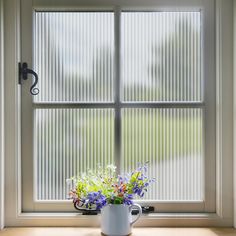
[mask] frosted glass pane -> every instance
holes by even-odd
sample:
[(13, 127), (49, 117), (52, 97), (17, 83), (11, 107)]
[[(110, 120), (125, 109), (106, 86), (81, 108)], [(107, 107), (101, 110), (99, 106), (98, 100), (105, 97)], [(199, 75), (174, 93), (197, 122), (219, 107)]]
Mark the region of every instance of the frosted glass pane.
[(203, 110), (196, 108), (183, 109), (177, 108), (169, 109), (122, 109), (122, 161), (121, 165), (123, 171), (129, 171), (137, 166), (137, 163), (143, 163), (149, 160), (149, 172), (151, 177), (155, 177), (156, 181), (146, 195), (146, 199), (157, 200), (203, 200), (203, 146)]
[(35, 166), (35, 170), (36, 196), (38, 200), (61, 200), (66, 198), (67, 194), (66, 183), (66, 179), (77, 174), (87, 170), (96, 168), (98, 164), (104, 165), (114, 163), (114, 113), (112, 109), (36, 109), (34, 119), (35, 146), (34, 150)]
[(122, 101), (203, 101), (203, 85), (201, 73), (201, 12), (123, 12), (121, 16), (121, 93)]
[(34, 35), (34, 47), (33, 51), (34, 59), (34, 70), (38, 73), (39, 79), (38, 87), (40, 90), (40, 94), (34, 97), (34, 102), (61, 101), (86, 102), (113, 101), (113, 64), (114, 42), (114, 20), (113, 13), (105, 12), (35, 12)]

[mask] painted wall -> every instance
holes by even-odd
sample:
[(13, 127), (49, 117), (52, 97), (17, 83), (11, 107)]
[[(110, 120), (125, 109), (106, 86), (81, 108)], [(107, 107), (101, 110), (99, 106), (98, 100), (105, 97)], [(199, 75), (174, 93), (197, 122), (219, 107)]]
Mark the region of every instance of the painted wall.
[(234, 20), (234, 40), (233, 38), (234, 46), (234, 77), (233, 81), (234, 87), (234, 105), (233, 103), (234, 111), (233, 119), (234, 129), (234, 167), (233, 165), (234, 171), (233, 170), (234, 176), (234, 226), (236, 229), (236, 0), (234, 0), (234, 14), (233, 12)]
[(3, 41), (3, 0), (0, 0), (0, 228), (1, 230), (4, 226), (4, 178), (4, 131), (3, 120), (4, 108), (3, 104), (4, 100), (3, 85), (4, 87), (3, 80), (4, 76), (3, 75), (3, 48), (4, 50)]

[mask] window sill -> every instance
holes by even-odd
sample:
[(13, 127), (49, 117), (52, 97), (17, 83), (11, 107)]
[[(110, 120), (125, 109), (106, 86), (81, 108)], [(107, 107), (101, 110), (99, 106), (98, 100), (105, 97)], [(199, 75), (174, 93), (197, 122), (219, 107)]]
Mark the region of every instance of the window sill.
[[(222, 236), (226, 235), (228, 236), (232, 236), (236, 234), (236, 230), (231, 228), (220, 228), (222, 229), (216, 228), (147, 228), (134, 228), (132, 235), (135, 236), (147, 235), (152, 236), (152, 235), (173, 236), (185, 235), (198, 236)], [(40, 235), (47, 236), (55, 235), (59, 236), (63, 236), (67, 235), (74, 236), (80, 235), (81, 236), (92, 236), (101, 235), (101, 232), (99, 228), (7, 228), (0, 232), (0, 236), (23, 236), (21, 235), (28, 236), (35, 235), (42, 236)]]
[[(134, 225), (140, 227), (167, 227), (171, 226), (178, 227), (196, 227), (200, 226), (205, 227), (228, 227), (232, 226), (232, 218), (223, 218), (215, 213), (151, 213), (146, 215), (142, 215), (139, 221)], [(82, 215), (78, 213), (20, 213), (16, 218), (14, 217), (6, 219), (7, 227), (15, 226), (38, 226), (45, 227), (50, 226), (55, 227), (59, 226), (72, 227), (80, 226), (78, 227), (99, 227), (100, 223), (100, 215)]]

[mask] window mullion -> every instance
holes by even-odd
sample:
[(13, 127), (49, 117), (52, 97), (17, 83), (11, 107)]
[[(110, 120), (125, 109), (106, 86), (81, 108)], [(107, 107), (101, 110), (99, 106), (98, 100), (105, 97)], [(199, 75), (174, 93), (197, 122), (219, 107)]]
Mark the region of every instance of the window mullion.
[(117, 167), (117, 173), (120, 173), (121, 165), (121, 116), (120, 95), (120, 84), (121, 78), (120, 78), (121, 50), (121, 11), (119, 7), (115, 7), (115, 22), (114, 27), (115, 27), (114, 31), (115, 45), (115, 65), (114, 76), (115, 81), (114, 85), (115, 103), (115, 164)]

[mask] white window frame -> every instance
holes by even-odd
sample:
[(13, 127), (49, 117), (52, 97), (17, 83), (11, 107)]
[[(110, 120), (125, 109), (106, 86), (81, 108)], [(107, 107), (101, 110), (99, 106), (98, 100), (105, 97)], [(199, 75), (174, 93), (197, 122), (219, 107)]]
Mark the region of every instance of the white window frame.
[[(168, 226), (172, 225), (185, 226), (202, 226), (206, 225), (231, 226), (233, 221), (232, 212), (233, 207), (232, 196), (232, 158), (232, 105), (232, 91), (232, 61), (229, 60), (232, 58), (232, 41), (230, 27), (232, 24), (232, 14), (228, 13), (232, 7), (232, 1), (216, 0), (216, 37), (217, 41), (216, 50), (216, 74), (217, 84), (216, 82), (217, 106), (216, 113), (217, 121), (216, 128), (217, 132), (216, 136), (217, 140), (216, 159), (216, 213), (200, 213), (194, 214), (190, 213), (172, 214), (173, 213), (160, 214), (156, 213), (145, 216), (136, 224), (140, 226)], [(11, 49), (6, 53), (5, 62), (5, 73), (6, 83), (5, 90), (6, 94), (5, 99), (5, 126), (7, 131), (5, 135), (6, 167), (6, 197), (5, 201), (6, 211), (6, 225), (9, 226), (37, 225), (66, 226), (78, 225), (83, 226), (91, 225), (99, 225), (99, 217), (95, 216), (79, 216), (75, 213), (22, 213), (21, 202), (21, 174), (20, 151), (20, 117), (19, 113), (20, 107), (20, 90), (17, 82), (18, 72), (17, 63), (20, 57), (19, 48), (20, 50), (19, 39), (20, 5), (18, 0), (7, 0), (5, 6), (5, 25), (9, 29), (5, 34), (5, 47)], [(12, 65), (16, 66), (12, 70)], [(221, 82), (224, 77), (224, 83)]]
[[(24, 211), (73, 211), (73, 206), (69, 201), (36, 200), (34, 195), (35, 177), (32, 166), (36, 169), (33, 157), (33, 127), (32, 121), (33, 111), (37, 108), (58, 107), (58, 104), (64, 108), (72, 106), (78, 108), (100, 108), (105, 106), (114, 109), (115, 113), (115, 163), (119, 170), (120, 159), (121, 125), (121, 108), (138, 108), (142, 107), (157, 108), (163, 107), (164, 108), (175, 107), (186, 108), (199, 108), (203, 109), (204, 129), (204, 168), (211, 170), (203, 176), (205, 199), (201, 201), (139, 201), (140, 204), (154, 206), (158, 212), (215, 212), (215, 187), (215, 172), (213, 167), (215, 164), (215, 139), (214, 141), (215, 133), (215, 103), (213, 97), (215, 97), (214, 82), (215, 77), (214, 68), (214, 22), (212, 19), (214, 16), (214, 0), (208, 0), (203, 1), (196, 0), (192, 0), (187, 3), (184, 1), (179, 1), (177, 5), (174, 0), (170, 0), (163, 2), (155, 2), (151, 0), (145, 1), (134, 0), (124, 3), (121, 1), (116, 1), (117, 6), (109, 5), (110, 1), (105, 0), (95, 1), (91, 1), (89, 6), (81, 1), (72, 6), (70, 1), (60, 1), (66, 5), (62, 7), (57, 1), (48, 3), (43, 0), (38, 0), (31, 5), (30, 1), (26, 0), (22, 0), (21, 9), (21, 60), (27, 62), (31, 67), (32, 57), (32, 33), (34, 17), (32, 17), (32, 9), (36, 11), (48, 11), (52, 10), (65, 11), (71, 10), (75, 11), (88, 10), (110, 10), (114, 12), (115, 50), (115, 94), (113, 103), (68, 103), (64, 102), (60, 103), (46, 103), (44, 102), (32, 103), (32, 97), (25, 84), (21, 94), (22, 102), (21, 108), (22, 112), (21, 116), (22, 120), (21, 126), (22, 130), (22, 190), (23, 197), (22, 202), (22, 207)], [(202, 71), (202, 77), (205, 78), (203, 88), (204, 92), (203, 101), (195, 102), (121, 102), (120, 97), (120, 24), (121, 12), (126, 10), (151, 11), (201, 11), (202, 17), (202, 34), (201, 45), (203, 49), (201, 53), (203, 54), (201, 63)], [(207, 61), (207, 66), (204, 66), (204, 61)], [(205, 88), (208, 88), (207, 92)]]
[[(215, 97), (214, 82), (215, 76), (214, 69), (214, 22), (212, 19), (214, 16), (214, 0), (208, 0), (203, 1), (196, 0), (192, 0), (187, 3), (181, 0), (177, 5), (173, 0), (144, 1), (130, 0), (124, 3), (121, 1), (116, 1), (117, 6), (109, 6), (110, 1), (102, 0), (104, 6), (98, 6), (98, 0), (90, 1), (90, 6), (80, 2), (75, 6), (70, 6), (70, 1), (60, 1), (66, 5), (61, 7), (57, 1), (48, 3), (43, 0), (37, 0), (32, 6), (28, 0), (22, 0), (21, 9), (21, 62), (26, 61), (32, 68), (32, 47), (33, 23), (34, 19), (32, 9), (38, 11), (59, 10), (68, 11), (110, 10), (114, 12), (115, 50), (115, 90), (114, 103), (74, 103), (46, 103), (44, 102), (32, 103), (32, 97), (28, 91), (28, 86), (22, 87), (21, 100), (22, 120), (21, 124), (22, 136), (22, 147), (21, 151), (22, 157), (22, 207), (25, 212), (34, 211), (73, 211), (73, 205), (69, 201), (36, 200), (34, 193), (34, 189), (36, 178), (34, 172), (36, 169), (33, 157), (33, 124), (32, 116), (36, 108), (58, 107), (59, 104), (64, 108), (74, 106), (72, 107), (93, 108), (109, 107), (115, 109), (115, 162), (119, 172), (121, 137), (120, 131), (121, 119), (121, 109), (126, 107), (131, 108), (145, 107), (150, 108), (166, 108), (170, 107), (191, 108), (199, 108), (203, 109), (204, 117), (204, 133), (203, 137), (204, 143), (204, 168), (210, 169), (203, 177), (205, 186), (204, 191), (205, 199), (202, 201), (138, 201), (143, 205), (153, 205), (158, 212), (215, 212), (215, 189), (211, 186), (215, 186), (215, 170), (211, 167), (215, 165), (215, 115), (215, 103), (213, 97)], [(120, 22), (121, 14), (122, 10), (153, 11), (201, 11), (202, 17), (202, 33), (201, 45), (203, 49), (201, 65), (203, 69), (201, 75), (204, 79), (204, 100), (199, 102), (143, 102), (122, 102), (120, 99), (120, 34)], [(208, 67), (204, 66), (204, 61), (208, 61)]]

